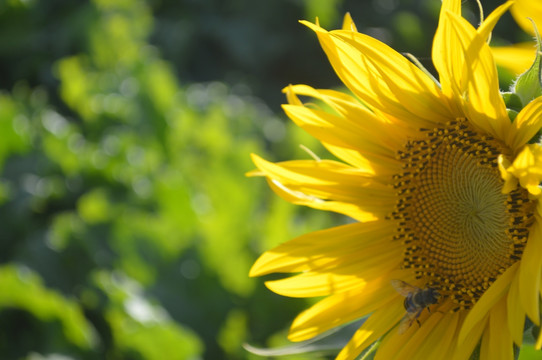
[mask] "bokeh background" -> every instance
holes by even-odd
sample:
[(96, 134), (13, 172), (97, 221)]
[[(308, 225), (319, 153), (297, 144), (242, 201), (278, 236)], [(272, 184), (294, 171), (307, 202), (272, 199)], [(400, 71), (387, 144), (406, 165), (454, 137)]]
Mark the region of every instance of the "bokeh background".
[[(350, 11), (360, 31), (373, 35), (401, 51), (413, 53), (430, 69), (430, 48), (441, 0), (87, 0), (2, 0), (0, 10), (0, 359), (62, 360), (75, 359), (262, 359), (243, 350), (243, 342), (263, 347), (284, 345), (289, 322), (311, 301), (282, 298), (265, 289), (262, 279), (248, 279), (249, 268), (260, 253), (299, 234), (347, 222), (346, 218), (290, 205), (270, 192), (263, 179), (244, 177), (253, 168), (249, 155), (252, 151), (272, 160), (310, 157), (298, 144), (302, 144), (324, 158), (329, 156), (316, 141), (288, 123), (280, 109), (282, 88), (290, 83), (306, 83), (316, 87), (340, 87), (314, 35), (297, 21), (318, 16), (323, 27), (339, 28), (345, 11)], [(493, 36), (501, 44), (529, 39), (507, 14)], [(474, 1), (465, 1), (465, 15), (476, 24), (479, 11)], [(487, 13), (502, 1), (482, 0)], [(287, 359), (319, 359), (314, 355), (297, 355)], [(503, 71), (503, 84), (510, 83), (510, 76)]]

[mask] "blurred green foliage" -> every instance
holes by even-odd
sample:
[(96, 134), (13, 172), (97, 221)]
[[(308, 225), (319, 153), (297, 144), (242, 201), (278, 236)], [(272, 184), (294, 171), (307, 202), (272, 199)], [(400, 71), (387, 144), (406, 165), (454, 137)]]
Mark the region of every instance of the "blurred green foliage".
[[(297, 19), (318, 17), (324, 26), (337, 27), (345, 10), (351, 11), (359, 29), (385, 40), (400, 50), (412, 52), (426, 63), (440, 1), (374, 1), (371, 6), (354, 1), (285, 0), (264, 2), (207, 0), (165, 0), (21, 1), (0, 1), (0, 132), (0, 214), (2, 229), (0, 236), (0, 359), (258, 359), (241, 348), (246, 341), (259, 346), (283, 345), (288, 322), (308, 304), (306, 300), (282, 298), (266, 290), (261, 279), (248, 279), (249, 267), (260, 253), (298, 234), (338, 224), (346, 219), (293, 206), (271, 194), (264, 181), (243, 176), (253, 168), (249, 155), (252, 151), (274, 160), (309, 157), (297, 144), (303, 144), (321, 156), (328, 156), (316, 141), (288, 123), (279, 113), (280, 89), (289, 83), (306, 83), (321, 87), (338, 85), (313, 35), (297, 23)], [(293, 356), (288, 359), (314, 359), (314, 356)]]

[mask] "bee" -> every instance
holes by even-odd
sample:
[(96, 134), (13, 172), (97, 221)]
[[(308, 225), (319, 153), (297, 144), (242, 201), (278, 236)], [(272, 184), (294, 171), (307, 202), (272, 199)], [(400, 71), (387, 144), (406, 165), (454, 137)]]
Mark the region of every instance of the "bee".
[(404, 333), (416, 320), (420, 326), (418, 318), (424, 309), (427, 308), (429, 312), (429, 306), (437, 303), (440, 296), (439, 292), (435, 289), (428, 287), (422, 289), (397, 279), (392, 279), (391, 284), (398, 293), (405, 297), (404, 302), (404, 306), (406, 310), (406, 314), (400, 322), (398, 330), (399, 334)]

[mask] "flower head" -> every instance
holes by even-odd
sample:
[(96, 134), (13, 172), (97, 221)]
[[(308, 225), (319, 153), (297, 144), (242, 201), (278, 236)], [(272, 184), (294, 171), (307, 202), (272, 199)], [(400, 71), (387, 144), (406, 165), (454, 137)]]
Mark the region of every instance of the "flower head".
[[(315, 32), (335, 71), (352, 94), (297, 85), (285, 89), (288, 101), (283, 110), (293, 121), (317, 138), (340, 160), (304, 160), (272, 163), (254, 155), (254, 162), (275, 192), (291, 202), (347, 215), (357, 222), (304, 235), (264, 253), (252, 267), (251, 277), (276, 272), (295, 273), (290, 277), (265, 283), (272, 291), (289, 297), (325, 297), (298, 316), (291, 327), (289, 338), (294, 341), (309, 339), (330, 329), (368, 315), (367, 319), (340, 353), (337, 359), (354, 359), (374, 342), (381, 340), (375, 359), (468, 359), (479, 342), (482, 359), (513, 359), (513, 344), (521, 345), (526, 315), (538, 325), (542, 258), (542, 245), (538, 182), (542, 179), (542, 152), (538, 144), (528, 144), (542, 126), (542, 97), (531, 101), (511, 121), (500, 93), (495, 63), (486, 40), (498, 19), (511, 6), (510, 1), (498, 8), (476, 29), (461, 17), (461, 0), (444, 0), (433, 45), (432, 59), (439, 76), (439, 82), (385, 44), (359, 32), (348, 15), (341, 30), (328, 32), (316, 24), (302, 22)], [(312, 97), (326, 104), (326, 110), (303, 103), (301, 97)]]

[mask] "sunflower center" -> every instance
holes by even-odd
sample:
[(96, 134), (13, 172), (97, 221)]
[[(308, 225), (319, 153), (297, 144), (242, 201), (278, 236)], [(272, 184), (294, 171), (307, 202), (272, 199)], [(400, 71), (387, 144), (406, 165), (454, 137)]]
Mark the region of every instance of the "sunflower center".
[(503, 183), (497, 165), (497, 157), (501, 154), (507, 155), (508, 151), (502, 143), (488, 136), (481, 135), (472, 129), (466, 121), (454, 121), (441, 128), (422, 130), (424, 138), (406, 143), (405, 150), (398, 152), (398, 158), (404, 162), (403, 171), (394, 178), (399, 200), (391, 217), (400, 221), (395, 238), (405, 244), (403, 268), (413, 268), (417, 277), (423, 279), (427, 285), (452, 299), (458, 309), (471, 307), (498, 276), (521, 257), (527, 239), (528, 229), (532, 222), (533, 205), (524, 189), (519, 188), (508, 194), (502, 194)]

